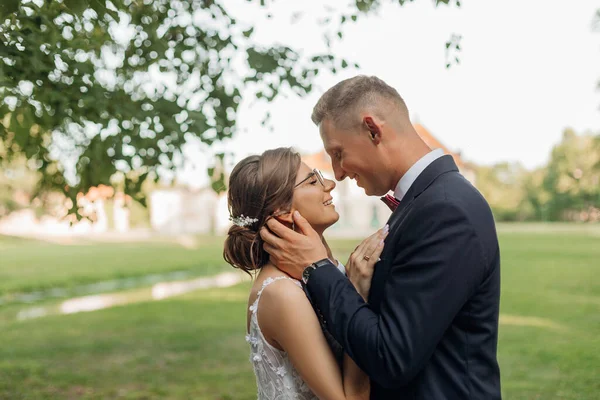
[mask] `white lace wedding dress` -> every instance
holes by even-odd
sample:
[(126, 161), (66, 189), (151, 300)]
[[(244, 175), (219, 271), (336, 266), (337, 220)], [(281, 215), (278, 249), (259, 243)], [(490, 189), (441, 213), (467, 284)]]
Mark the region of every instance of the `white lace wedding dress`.
[(260, 297), (266, 287), (275, 282), (284, 279), (290, 280), (300, 287), (300, 282), (287, 277), (266, 278), (254, 302), (250, 307), (251, 315), (249, 330), (246, 340), (251, 346), (250, 360), (253, 364), (258, 390), (258, 400), (318, 400), (294, 368), (286, 352), (277, 349), (270, 345), (265, 339), (258, 324), (257, 315)]

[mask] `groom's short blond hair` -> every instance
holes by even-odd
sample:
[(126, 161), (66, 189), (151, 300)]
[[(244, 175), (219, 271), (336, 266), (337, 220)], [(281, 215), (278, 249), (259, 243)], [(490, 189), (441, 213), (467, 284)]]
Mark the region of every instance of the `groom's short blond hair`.
[(325, 92), (318, 101), (313, 110), (311, 117), (312, 121), (318, 126), (326, 119), (330, 119), (337, 124), (342, 122), (344, 126), (348, 126), (354, 123), (352, 119), (358, 109), (366, 107), (372, 107), (375, 112), (384, 104), (383, 100), (408, 119), (408, 110), (404, 101), (395, 89), (387, 84), (382, 80), (374, 76), (357, 75), (358, 76), (344, 80), (338, 83)]

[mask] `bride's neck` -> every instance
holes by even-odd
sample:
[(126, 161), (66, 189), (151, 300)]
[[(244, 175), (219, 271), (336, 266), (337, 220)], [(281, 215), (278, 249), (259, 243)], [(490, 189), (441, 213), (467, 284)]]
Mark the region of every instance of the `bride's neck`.
[[(324, 230), (327, 229), (317, 226), (311, 225), (311, 226), (320, 237), (323, 237)], [(295, 232), (299, 232), (299, 230), (296, 226), (294, 230)]]

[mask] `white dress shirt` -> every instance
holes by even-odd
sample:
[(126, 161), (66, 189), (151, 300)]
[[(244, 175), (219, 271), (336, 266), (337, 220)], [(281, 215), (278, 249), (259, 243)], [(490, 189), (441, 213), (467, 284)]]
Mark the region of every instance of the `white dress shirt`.
[(344, 264), (343, 264), (339, 261), (338, 260), (337, 268), (341, 273), (342, 271), (342, 274), (346, 275), (346, 272)]
[(407, 172), (402, 177), (398, 183), (394, 191), (394, 197), (400, 201), (402, 200), (405, 195), (421, 173), (433, 162), (444, 155), (443, 149), (435, 149), (425, 155), (409, 168)]

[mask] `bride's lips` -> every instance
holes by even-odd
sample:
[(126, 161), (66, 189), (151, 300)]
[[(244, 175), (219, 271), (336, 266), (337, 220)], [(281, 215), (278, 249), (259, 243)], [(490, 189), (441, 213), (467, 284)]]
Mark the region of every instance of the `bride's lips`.
[(323, 203), (324, 207), (325, 206), (333, 205), (333, 198), (331, 198), (329, 199), (324, 202)]

